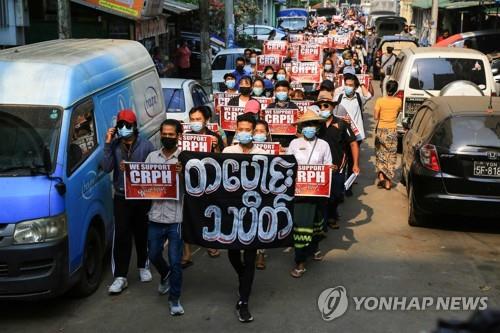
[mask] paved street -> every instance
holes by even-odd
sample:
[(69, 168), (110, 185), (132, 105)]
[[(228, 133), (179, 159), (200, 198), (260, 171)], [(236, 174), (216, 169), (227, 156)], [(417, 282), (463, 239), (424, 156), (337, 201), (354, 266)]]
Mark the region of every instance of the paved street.
[[(453, 218), (439, 224), (434, 228), (412, 228), (407, 225), (407, 202), (403, 186), (391, 191), (379, 190), (374, 184), (373, 139), (371, 135), (363, 146), (361, 167), (362, 175), (354, 189), (354, 197), (347, 199), (341, 210), (343, 216), (340, 230), (330, 231), (326, 240), (321, 243), (322, 250), (327, 253), (324, 261), (309, 263), (307, 272), (300, 280), (292, 279), (289, 274), (293, 261), (293, 253), (283, 253), (282, 249), (268, 251), (266, 271), (257, 271), (250, 306), (255, 322), (248, 324), (239, 324), (234, 313), (237, 280), (224, 252), (218, 259), (210, 259), (204, 250), (198, 250), (194, 257), (195, 265), (185, 270), (182, 300), (186, 313), (183, 317), (171, 317), (168, 312), (167, 297), (159, 297), (156, 291), (158, 278), (155, 271), (154, 282), (146, 284), (139, 283), (135, 270), (131, 270), (128, 289), (121, 296), (111, 297), (107, 295), (107, 286), (113, 281), (109, 268), (99, 291), (85, 299), (62, 298), (38, 303), (17, 304), (5, 303), (0, 305), (0, 328), (1, 333), (44, 332), (233, 332), (237, 331), (286, 332), (430, 332), (435, 326), (437, 318), (467, 318), (470, 312), (402, 311), (356, 311), (352, 301), (345, 315), (330, 322), (323, 321), (317, 306), (318, 296), (324, 289), (341, 285), (346, 288), (349, 296), (489, 296), (489, 307), (500, 307), (500, 269), (499, 265), (500, 241), (500, 226), (486, 221), (459, 221)], [(369, 115), (366, 120), (371, 131), (374, 125)], [(366, 108), (371, 112), (374, 100)]]

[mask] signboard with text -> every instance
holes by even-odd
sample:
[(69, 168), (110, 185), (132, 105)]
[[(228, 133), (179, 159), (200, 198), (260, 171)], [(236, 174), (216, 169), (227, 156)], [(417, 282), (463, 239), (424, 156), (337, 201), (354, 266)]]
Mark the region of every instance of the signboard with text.
[(208, 152), (211, 152), (214, 141), (212, 136), (208, 135), (194, 134), (189, 133), (183, 134), (179, 142), (179, 148), (183, 151)]
[(179, 200), (178, 177), (175, 164), (138, 163), (136, 162), (126, 162), (125, 165), (124, 179), (125, 199), (148, 200), (152, 199), (159, 200), (172, 199)]
[(274, 108), (272, 109), (266, 109), (264, 112), (264, 119), (269, 125), (270, 131), (272, 135), (296, 135), (296, 127), (294, 124), (297, 120), (299, 109), (288, 109)]
[(220, 121), (221, 128), (226, 131), (235, 131), (237, 126), (235, 125), (237, 125), (236, 121), (238, 116), (244, 113), (244, 107), (234, 106), (222, 106), (221, 108)]
[(298, 81), (304, 83), (320, 83), (321, 79), (320, 66), (318, 62), (293, 62), (289, 67), (289, 73), (292, 81)]
[(296, 181), (295, 196), (306, 197), (330, 197), (331, 185), (331, 175), (332, 171), (330, 165), (298, 165)]

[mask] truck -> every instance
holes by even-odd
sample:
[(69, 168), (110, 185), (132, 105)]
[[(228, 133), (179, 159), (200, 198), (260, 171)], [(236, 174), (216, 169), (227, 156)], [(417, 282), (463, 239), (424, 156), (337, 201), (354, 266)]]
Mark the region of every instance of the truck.
[(296, 32), (303, 31), (307, 28), (308, 24), (308, 11), (303, 8), (290, 8), (284, 9), (279, 11), (277, 17), (277, 23), (278, 21), (277, 27), (283, 30), (291, 32)]

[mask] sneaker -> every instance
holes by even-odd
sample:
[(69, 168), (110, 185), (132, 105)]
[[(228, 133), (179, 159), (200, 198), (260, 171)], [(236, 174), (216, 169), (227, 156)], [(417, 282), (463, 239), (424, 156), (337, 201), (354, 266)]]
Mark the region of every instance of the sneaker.
[(158, 291), (160, 295), (164, 295), (167, 294), (170, 288), (170, 284), (169, 277), (170, 279), (170, 274), (169, 274), (161, 281), (160, 282), (158, 287)]
[(128, 283), (126, 278), (122, 277), (119, 277), (115, 278), (112, 284), (109, 288), (108, 290), (109, 294), (119, 294), (125, 289), (128, 287)]
[(184, 314), (184, 310), (179, 300), (175, 301), (169, 301), (170, 314), (173, 316), (179, 316)]
[(248, 303), (244, 303), (240, 301), (240, 302), (237, 303), (236, 308), (237, 313), (239, 321), (243, 323), (247, 323), (253, 321), (253, 317), (250, 313), (248, 307)]
[(141, 282), (148, 282), (152, 281), (152, 276), (151, 272), (149, 268), (140, 268), (139, 271), (140, 278)]

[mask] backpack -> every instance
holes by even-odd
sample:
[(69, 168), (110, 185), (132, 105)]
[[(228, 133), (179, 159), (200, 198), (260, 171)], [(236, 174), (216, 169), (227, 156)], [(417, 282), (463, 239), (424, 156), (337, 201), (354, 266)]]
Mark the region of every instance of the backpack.
[[(364, 113), (363, 115), (364, 109), (363, 102), (362, 102), (360, 94), (357, 92), (356, 91), (356, 96), (359, 106), (361, 114), (362, 120), (364, 120)], [(338, 102), (338, 105), (340, 105), (344, 94), (340, 94), (340, 95), (337, 102)]]

